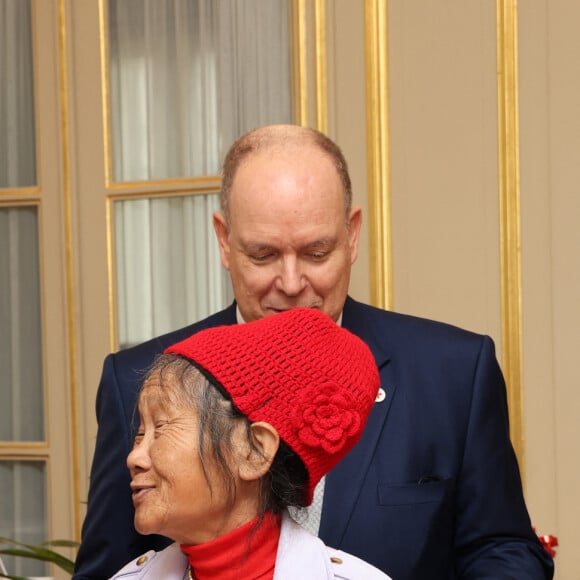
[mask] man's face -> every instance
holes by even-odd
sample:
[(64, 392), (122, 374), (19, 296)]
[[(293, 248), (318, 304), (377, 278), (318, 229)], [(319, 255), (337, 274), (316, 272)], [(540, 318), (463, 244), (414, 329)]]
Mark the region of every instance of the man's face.
[(320, 309), (336, 320), (340, 316), (348, 290), (351, 267), (357, 256), (361, 216), (360, 208), (352, 208), (347, 226), (343, 187), (337, 172), (328, 155), (311, 145), (281, 151), (256, 153), (249, 157), (237, 170), (231, 191), (229, 231), (220, 212), (214, 215), (214, 224), (220, 247), (222, 264), (229, 270), (237, 303), (246, 322), (296, 307), (311, 307)]

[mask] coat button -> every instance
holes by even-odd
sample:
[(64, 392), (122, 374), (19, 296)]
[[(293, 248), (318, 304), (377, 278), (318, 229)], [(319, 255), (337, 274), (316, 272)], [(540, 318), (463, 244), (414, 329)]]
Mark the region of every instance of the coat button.
[(141, 566), (147, 562), (148, 558), (147, 556), (142, 556), (137, 559), (136, 564), (137, 566)]
[(342, 564), (343, 562), (344, 561), (340, 558), (336, 557), (331, 557), (330, 559), (332, 563), (337, 564)]

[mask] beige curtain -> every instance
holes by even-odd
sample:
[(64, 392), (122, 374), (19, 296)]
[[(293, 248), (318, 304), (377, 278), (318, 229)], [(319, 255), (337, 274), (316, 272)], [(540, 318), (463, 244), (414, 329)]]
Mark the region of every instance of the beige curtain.
[[(114, 180), (118, 182), (161, 180), (217, 175), (226, 150), (240, 134), (259, 125), (291, 121), (290, 10), (288, 0), (109, 0), (109, 56)], [(228, 275), (219, 265), (219, 255), (210, 222), (212, 212), (218, 207), (216, 194), (121, 201), (115, 203), (115, 253), (117, 270), (118, 340), (122, 348), (198, 320), (227, 305), (233, 299)]]
[[(0, 204), (0, 440), (7, 444), (45, 441), (39, 262), (38, 218), (36, 206)], [(31, 26), (31, 4), (29, 0), (0, 0), (0, 188), (11, 194), (17, 189), (36, 186), (36, 170), (32, 31)], [(39, 461), (15, 460), (0, 453), (0, 535), (36, 544), (47, 539), (47, 524), (45, 462)], [(3, 561), (9, 574), (43, 576), (48, 569), (44, 564), (6, 556)]]
[(0, 0), (0, 184), (0, 188), (18, 188), (36, 185), (36, 162), (35, 145), (34, 92), (32, 68), (33, 56), (31, 30), (31, 9), (30, 0)]

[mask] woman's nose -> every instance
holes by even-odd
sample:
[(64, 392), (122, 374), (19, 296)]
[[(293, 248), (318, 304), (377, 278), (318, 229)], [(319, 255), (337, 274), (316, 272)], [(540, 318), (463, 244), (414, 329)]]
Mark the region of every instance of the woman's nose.
[(139, 442), (136, 442), (127, 457), (127, 466), (132, 474), (136, 472), (146, 470), (151, 467), (151, 462), (147, 447), (143, 439)]

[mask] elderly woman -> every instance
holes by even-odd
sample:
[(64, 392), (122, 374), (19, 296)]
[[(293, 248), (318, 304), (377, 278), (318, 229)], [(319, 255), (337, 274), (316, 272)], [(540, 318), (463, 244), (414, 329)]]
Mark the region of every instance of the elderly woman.
[(309, 506), (316, 484), (358, 441), (379, 388), (379, 379), (373, 356), (365, 344), (322, 313), (312, 309), (296, 309), (245, 324), (207, 329), (169, 348), (148, 373), (139, 398), (140, 424), (133, 449), (128, 457), (136, 529), (143, 534), (163, 534), (176, 542), (161, 552), (149, 552), (124, 567), (113, 578), (143, 578), (159, 580), (206, 579), (387, 579), (385, 574), (354, 556), (326, 547), (320, 539), (307, 532), (291, 518), (288, 509)]

